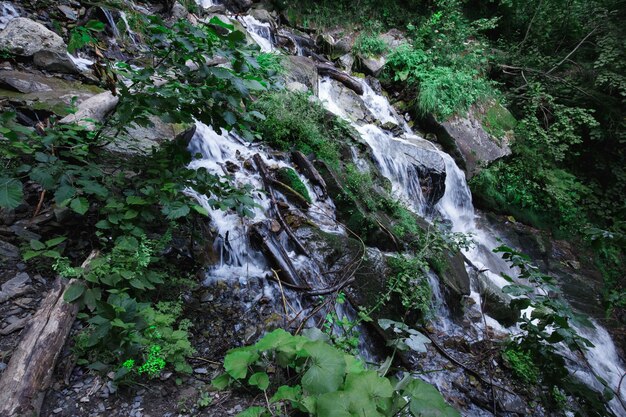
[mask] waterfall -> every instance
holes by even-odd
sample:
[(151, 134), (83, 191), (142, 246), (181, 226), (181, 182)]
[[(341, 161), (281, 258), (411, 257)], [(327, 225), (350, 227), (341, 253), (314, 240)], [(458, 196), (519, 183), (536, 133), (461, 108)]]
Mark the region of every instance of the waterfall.
[[(482, 280), (499, 289), (508, 284), (500, 274), (505, 273), (515, 275), (515, 271), (492, 250), (500, 244), (497, 236), (477, 224), (471, 194), (464, 175), (449, 155), (437, 149), (433, 144), (414, 134), (384, 96), (375, 93), (364, 80), (360, 80), (364, 93), (358, 100), (375, 120), (371, 123), (366, 116), (363, 120), (356, 120), (351, 112), (339, 98), (345, 87), (326, 78), (319, 80), (319, 97), (326, 109), (349, 122), (360, 134), (371, 150), (376, 163), (385, 177), (391, 181), (394, 195), (404, 202), (418, 214), (432, 220), (439, 216), (448, 222), (452, 231), (471, 234), (475, 245), (464, 251), (468, 270), (475, 269), (480, 272), (469, 275), (474, 276), (471, 295), (477, 306), (481, 305), (481, 289), (478, 280)], [(608, 331), (595, 322), (595, 329), (578, 329), (579, 333), (591, 341), (595, 346), (585, 353), (589, 366), (569, 365), (573, 375), (592, 387), (602, 391), (602, 387), (595, 375), (602, 377), (613, 391), (617, 390), (621, 378), (625, 371)], [(424, 197), (420, 183), (420, 173), (415, 164), (416, 153), (435, 165), (440, 163), (445, 173), (445, 192), (432, 209)], [(441, 293), (437, 276), (432, 272), (427, 277), (433, 289), (434, 301), (437, 316), (433, 321), (440, 331), (455, 334), (463, 331), (451, 318)], [(251, 37), (267, 52), (274, 50), (272, 33), (268, 24), (264, 24), (248, 15), (242, 18)], [(488, 315), (483, 315), (486, 324), (498, 331), (511, 334), (520, 332), (518, 327), (505, 328)], [(472, 416), (492, 415), (471, 404), (465, 411), (465, 415)], [(617, 398), (608, 403), (616, 415), (626, 415)], [(448, 384), (441, 380), (441, 375), (433, 374), (424, 377), (440, 387)], [(482, 323), (473, 325), (478, 334), (485, 330)], [(626, 382), (621, 384), (621, 396), (626, 399)]]
[(250, 15), (241, 16), (241, 22), (255, 42), (260, 46), (262, 52), (267, 52), (265, 53), (276, 51), (272, 41), (273, 37), (271, 27), (269, 23), (261, 22), (252, 16)]

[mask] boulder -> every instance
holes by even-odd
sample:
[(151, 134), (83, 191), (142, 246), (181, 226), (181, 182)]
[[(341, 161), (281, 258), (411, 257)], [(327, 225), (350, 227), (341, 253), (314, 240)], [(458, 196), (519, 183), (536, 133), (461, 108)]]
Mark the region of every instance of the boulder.
[(269, 24), (273, 27), (275, 27), (276, 23), (274, 18), (269, 11), (266, 10), (262, 8), (255, 8), (251, 10), (250, 10), (249, 14), (257, 20), (263, 23), (265, 23)]
[(39, 67), (53, 71), (76, 73), (80, 72), (67, 53), (67, 47), (61, 37), (44, 26), (27, 18), (15, 18), (9, 22), (4, 30), (0, 34), (0, 50), (4, 50), (12, 54), (19, 56), (32, 58), (35, 64)]
[(317, 67), (315, 63), (312, 59), (302, 56), (287, 56), (282, 62), (286, 71), (285, 80), (286, 83), (297, 82), (305, 85), (308, 89), (317, 94), (318, 80)]
[(187, 17), (188, 12), (187, 8), (180, 3), (181, 2), (176, 1), (173, 5), (171, 11), (171, 18), (173, 21), (177, 21), (181, 19), (183, 19)]
[(80, 102), (104, 91), (96, 86), (87, 85), (77, 81), (67, 81), (56, 77), (46, 76), (38, 71), (21, 71), (6, 69), (8, 70), (0, 70), (0, 102), (7, 102), (16, 107), (25, 107), (50, 112), (62, 116), (67, 116), (74, 97)]
[(327, 82), (332, 84), (331, 93), (335, 101), (340, 108), (344, 110), (345, 116), (354, 122), (358, 121), (373, 120), (373, 117), (358, 94), (349, 88), (343, 88), (341, 83), (333, 79), (329, 79), (322, 82)]
[(78, 111), (63, 118), (59, 122), (68, 124), (73, 123), (77, 123), (89, 130), (95, 130), (96, 126), (94, 122), (101, 122), (105, 120), (106, 115), (112, 111), (119, 101), (119, 97), (113, 96), (110, 91), (107, 91), (89, 98), (78, 105)]
[(392, 141), (395, 151), (405, 156), (417, 173), (420, 183), (422, 193), (428, 205), (432, 207), (445, 193), (445, 188), (446, 170), (445, 163), (440, 153), (432, 144), (425, 140), (416, 136), (411, 137), (406, 137), (404, 141)]
[(456, 115), (445, 121), (441, 122), (431, 119), (439, 140), (450, 152), (465, 171), (468, 180), (478, 173), (482, 167), (511, 154), (510, 143), (510, 135), (506, 134), (501, 138), (497, 138), (486, 131), (483, 122), (485, 112), (490, 110), (474, 105), (465, 116)]
[(380, 74), (386, 63), (386, 59), (384, 56), (376, 57), (365, 57), (359, 54), (359, 58), (362, 70), (367, 74), (376, 77)]

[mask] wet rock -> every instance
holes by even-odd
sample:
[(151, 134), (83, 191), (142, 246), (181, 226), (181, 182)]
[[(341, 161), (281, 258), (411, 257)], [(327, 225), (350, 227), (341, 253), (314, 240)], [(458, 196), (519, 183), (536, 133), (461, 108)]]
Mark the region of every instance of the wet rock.
[(315, 93), (317, 93), (317, 82), (318, 78), (317, 71), (317, 67), (314, 61), (309, 58), (301, 56), (288, 56), (283, 62), (286, 71), (285, 82), (298, 82), (306, 86), (310, 90)]
[(331, 91), (334, 99), (340, 108), (344, 109), (347, 117), (354, 121), (366, 120), (366, 116), (372, 117), (359, 95), (349, 88), (343, 88), (342, 84), (335, 80), (330, 79), (326, 82), (333, 84)]
[(355, 62), (355, 58), (351, 53), (347, 53), (338, 58), (338, 63), (340, 67), (344, 70), (348, 72), (351, 72), (354, 64)]
[(510, 326), (515, 323), (520, 315), (520, 310), (515, 308), (511, 305), (512, 297), (504, 292), (490, 280), (486, 278), (481, 280), (479, 276), (479, 284), (481, 293), (483, 300), (483, 312), (496, 320), (505, 326)]
[(91, 120), (98, 122), (104, 121), (106, 115), (112, 111), (119, 101), (119, 97), (113, 95), (109, 90), (105, 92), (94, 96), (78, 104), (78, 112), (69, 115), (60, 120), (60, 123), (68, 124), (77, 123), (89, 130), (96, 130), (96, 125)]
[(67, 47), (61, 37), (44, 26), (27, 18), (17, 18), (10, 21), (2, 32), (0, 32), (0, 48), (12, 54), (24, 57), (30, 57), (36, 65), (42, 68), (54, 71), (74, 73), (80, 72), (67, 53)]
[(407, 138), (408, 143), (394, 140), (393, 145), (399, 147), (403, 153), (409, 157), (419, 176), (423, 196), (431, 207), (444, 195), (445, 189), (446, 170), (444, 160), (437, 150), (432, 144), (418, 137)]
[(450, 301), (447, 303), (452, 306), (459, 306), (459, 301), (462, 296), (466, 296), (470, 294), (470, 279), (466, 269), (463, 257), (460, 253), (448, 253), (439, 260), (442, 264), (440, 268), (436, 272), (439, 277), (448, 289)]
[(262, 8), (255, 8), (251, 10), (250, 10), (249, 14), (257, 20), (263, 23), (267, 23), (273, 26), (275, 26), (275, 20), (270, 13), (270, 12)]
[(18, 248), (10, 243), (0, 240), (0, 259), (9, 260), (18, 260), (20, 257), (20, 252)]
[(445, 121), (439, 122), (432, 118), (430, 120), (440, 141), (450, 150), (452, 154), (465, 171), (469, 180), (480, 171), (481, 167), (489, 164), (505, 156), (510, 155), (511, 151), (509, 144), (510, 140), (509, 135), (499, 139), (493, 136), (486, 131), (481, 120), (486, 110), (480, 107), (473, 106), (465, 116), (456, 115)]
[(158, 146), (165, 141), (174, 139), (180, 131), (172, 124), (164, 122), (157, 116), (150, 115), (148, 118), (152, 125), (142, 126), (133, 123), (127, 129), (127, 141), (115, 141), (107, 145), (106, 149), (113, 152), (134, 155), (150, 153), (153, 148)]
[(228, 9), (238, 13), (242, 13), (247, 11), (253, 5), (253, 1), (251, 0), (225, 0), (223, 3)]

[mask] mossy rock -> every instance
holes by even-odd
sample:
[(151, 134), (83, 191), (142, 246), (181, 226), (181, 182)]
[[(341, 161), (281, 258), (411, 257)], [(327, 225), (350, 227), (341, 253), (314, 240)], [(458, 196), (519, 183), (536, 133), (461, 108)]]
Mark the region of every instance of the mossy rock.
[(276, 178), (281, 182), (288, 186), (292, 190), (296, 192), (302, 199), (306, 200), (309, 204), (313, 202), (308, 191), (305, 185), (302, 181), (294, 169), (284, 167), (277, 170), (276, 174)]

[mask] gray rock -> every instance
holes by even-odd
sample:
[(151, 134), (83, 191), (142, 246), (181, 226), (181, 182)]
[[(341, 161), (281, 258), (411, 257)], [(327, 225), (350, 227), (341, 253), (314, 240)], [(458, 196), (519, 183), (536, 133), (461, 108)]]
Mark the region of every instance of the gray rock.
[(285, 82), (288, 83), (294, 81), (303, 84), (314, 93), (317, 94), (317, 79), (318, 81), (317, 68), (315, 62), (309, 58), (301, 56), (288, 56), (283, 62), (286, 71)]
[(360, 63), (363, 70), (365, 72), (369, 75), (376, 77), (379, 75), (383, 68), (386, 63), (386, 58), (382, 56), (380, 57), (364, 57), (359, 54)]
[(53, 91), (53, 89), (43, 78), (43, 76), (27, 72), (8, 70), (0, 70), (0, 85), (4, 86), (12, 90), (22, 93), (28, 93), (48, 91)]
[(343, 85), (334, 79), (330, 79), (327, 81), (323, 81), (333, 84), (331, 91), (333, 98), (339, 107), (343, 109), (348, 117), (353, 121), (368, 120), (373, 117), (363, 102), (360, 96), (350, 89), (343, 87)]
[(87, 85), (77, 81), (68, 81), (55, 77), (47, 76), (38, 71), (20, 71), (8, 69), (0, 70), (0, 100), (6, 100), (17, 106), (21, 106), (50, 111), (60, 116), (65, 116), (69, 113), (69, 109), (74, 97), (80, 102), (103, 91), (103, 90), (95, 86)]
[(479, 284), (482, 296), (484, 300), (483, 310), (485, 314), (487, 314), (505, 326), (509, 326), (514, 324), (520, 315), (520, 311), (511, 306), (512, 297), (509, 295), (504, 293), (499, 287), (492, 283), (490, 279), (487, 278), (481, 279), (479, 275)]
[(406, 155), (416, 171), (418, 176), (424, 197), (429, 205), (434, 205), (443, 195), (445, 191), (445, 186), (446, 172), (445, 163), (441, 155), (433, 145), (427, 141), (418, 137), (409, 137), (404, 141), (394, 141), (393, 144), (401, 154)]
[(126, 141), (115, 141), (107, 145), (106, 149), (115, 152), (127, 154), (146, 154), (151, 152), (152, 148), (157, 147), (164, 141), (173, 139), (179, 133), (173, 124), (166, 123), (156, 116), (149, 116), (152, 126), (141, 126), (133, 124), (127, 128)]
[(351, 72), (355, 61), (355, 58), (351, 53), (347, 53), (338, 58), (338, 62), (341, 68), (343, 69), (347, 72)]
[(271, 14), (266, 10), (261, 8), (255, 8), (251, 10), (250, 10), (249, 14), (257, 20), (263, 23), (267, 23), (273, 26), (275, 26), (275, 21)]
[(286, 84), (286, 89), (293, 92), (307, 92), (308, 90), (307, 86), (301, 83), (296, 81), (293, 81)]
[(194, 368), (194, 373), (199, 374), (208, 374), (208, 369), (206, 368), (196, 368), (195, 370)]
[(64, 14), (64, 16), (69, 20), (75, 21), (79, 18), (75, 10), (68, 6), (64, 5), (60, 5), (56, 7)]
[(20, 253), (19, 248), (7, 242), (0, 240), (0, 259), (11, 260), (16, 260), (20, 258)]
[(106, 91), (106, 92), (98, 94), (85, 100), (78, 105), (78, 111), (63, 118), (59, 122), (66, 124), (77, 123), (89, 130), (95, 130), (96, 127), (93, 121), (100, 122), (104, 121), (106, 115), (112, 111), (119, 101), (119, 97), (113, 96), (110, 91)]
[(188, 14), (188, 12), (187, 8), (180, 3), (181, 2), (176, 1), (173, 6), (171, 12), (171, 19), (175, 21), (186, 18)]
[(2, 32), (0, 32), (0, 48), (18, 56), (27, 57), (32, 57), (35, 64), (42, 68), (60, 72), (79, 73), (78, 69), (67, 53), (67, 47), (61, 37), (44, 26), (27, 18), (17, 18), (10, 21)]
[(481, 167), (497, 160), (512, 153), (509, 145), (510, 139), (506, 136), (500, 139), (496, 139), (485, 130), (481, 121), (481, 114), (485, 110), (474, 106), (473, 106), (466, 116), (455, 116), (443, 122), (439, 123), (438, 135), (439, 139), (450, 147), (456, 148), (456, 154), (460, 156), (462, 165), (464, 165), (465, 171), (469, 180), (480, 171)]
[(0, 372), (4, 371), (6, 369), (7, 365), (6, 363), (2, 362), (0, 362)]

